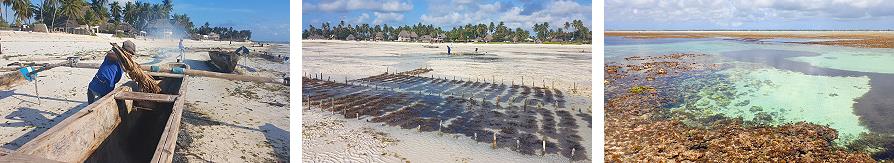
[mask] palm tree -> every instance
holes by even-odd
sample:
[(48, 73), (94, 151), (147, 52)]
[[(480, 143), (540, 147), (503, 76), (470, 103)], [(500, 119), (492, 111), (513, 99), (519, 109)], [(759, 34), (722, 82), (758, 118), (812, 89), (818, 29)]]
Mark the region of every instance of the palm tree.
[(119, 2), (117, 1), (110, 3), (110, 11), (112, 19), (112, 20), (116, 25), (120, 23), (121, 21), (121, 17), (122, 9)]
[(13, 5), (12, 4), (13, 0), (1, 0), (0, 1), (2, 1), (2, 5), (6, 6), (7, 7), (4, 11), (3, 13), (4, 17), (6, 17), (5, 21), (6, 20), (8, 20), (8, 18), (9, 20), (8, 15), (7, 13), (9, 9), (9, 6)]
[(94, 20), (98, 21), (92, 23), (97, 23), (106, 22), (106, 20), (108, 20), (109, 15), (108, 10), (106, 6), (107, 2), (107, 0), (92, 0), (92, 2), (90, 5), (94, 16), (93, 20)]
[(82, 19), (85, 13), (84, 11), (86, 7), (86, 3), (82, 0), (62, 0), (62, 5), (60, 11), (62, 15), (67, 17), (68, 21), (69, 20), (73, 19), (78, 20)]
[(162, 6), (160, 12), (162, 16), (166, 19), (169, 17), (173, 8), (172, 0), (163, 0), (162, 2)]
[(53, 8), (53, 16), (51, 21), (51, 25), (48, 27), (52, 28), (54, 27), (57, 13), (59, 7), (58, 6), (60, 2), (60, 0), (45, 0), (44, 4), (45, 6), (48, 5)]
[(15, 10), (15, 15), (17, 19), (17, 22), (28, 20), (31, 16), (32, 14), (31, 5), (31, 1), (29, 0), (13, 0), (12, 5), (14, 12)]

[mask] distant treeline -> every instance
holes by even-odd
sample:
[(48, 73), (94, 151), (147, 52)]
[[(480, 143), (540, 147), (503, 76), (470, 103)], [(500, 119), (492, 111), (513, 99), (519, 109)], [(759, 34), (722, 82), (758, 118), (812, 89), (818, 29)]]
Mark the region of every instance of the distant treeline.
[(605, 31), (894, 31), (894, 29), (844, 29), (840, 30), (826, 29), (712, 29), (690, 30), (679, 29), (661, 30), (635, 30), (615, 29), (608, 29)]
[(462, 42), (543, 42), (578, 43), (588, 44), (592, 42), (590, 29), (585, 26), (581, 20), (574, 20), (571, 22), (566, 22), (555, 28), (551, 28), (549, 23), (546, 22), (533, 25), (534, 32), (534, 36), (528, 31), (521, 28), (512, 29), (504, 25), (504, 22), (484, 24), (469, 24), (462, 26), (454, 27), (448, 31), (430, 24), (426, 25), (419, 23), (411, 26), (407, 25), (399, 26), (390, 26), (386, 24), (370, 26), (369, 24), (351, 25), (341, 21), (337, 26), (333, 27), (327, 22), (322, 23), (320, 28), (311, 25), (302, 32), (302, 38), (307, 39), (354, 40), (411, 41), (430, 41), (421, 39), (430, 39), (433, 41)]
[(9, 23), (0, 18), (0, 27), (11, 26), (17, 28), (26, 25), (32, 26), (38, 23), (46, 24), (50, 28), (59, 28), (67, 30), (83, 25), (96, 26), (100, 27), (100, 32), (111, 33), (118, 33), (115, 31), (122, 31), (128, 35), (134, 35), (141, 31), (149, 31), (153, 28), (157, 28), (159, 24), (180, 25), (192, 37), (199, 37), (199, 35), (206, 35), (212, 32), (219, 34), (221, 40), (246, 40), (251, 38), (251, 32), (247, 30), (238, 31), (231, 28), (215, 27), (211, 28), (207, 23), (199, 28), (195, 28), (189, 17), (185, 14), (173, 14), (173, 0), (163, 0), (157, 4), (145, 2), (130, 2), (122, 3), (118, 1), (100, 0), (64, 0), (47, 0), (41, 1), (21, 0), (3, 0), (3, 5), (10, 7), (15, 16), (15, 22)]

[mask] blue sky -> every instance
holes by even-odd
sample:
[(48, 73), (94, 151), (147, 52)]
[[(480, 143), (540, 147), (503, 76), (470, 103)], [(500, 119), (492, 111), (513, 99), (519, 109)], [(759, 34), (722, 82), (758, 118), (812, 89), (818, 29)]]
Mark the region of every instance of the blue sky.
[(849, 30), (866, 29), (875, 30), (894, 29), (894, 0), (605, 0), (605, 29), (610, 30), (678, 30), (693, 29), (697, 30), (714, 29), (761, 30)]
[[(242, 30), (247, 29), (252, 31), (252, 40), (265, 41), (289, 41), (289, 13), (290, 5), (288, 0), (254, 0), (250, 1), (242, 0), (173, 0), (174, 9), (173, 13), (183, 14), (187, 14), (196, 26), (200, 26), (206, 22), (213, 26), (231, 27)], [(139, 2), (161, 3), (162, 0), (139, 0)], [(117, 1), (123, 4), (128, 1), (132, 2), (136, 0), (109, 0), (110, 2)], [(32, 3), (37, 4), (43, 2), (43, 0), (32, 0)]]
[(419, 23), (430, 24), (441, 27), (445, 30), (470, 23), (475, 24), (492, 22), (497, 23), (502, 21), (509, 27), (513, 28), (520, 27), (530, 31), (535, 23), (549, 22), (553, 28), (558, 26), (552, 25), (566, 22), (570, 22), (575, 19), (582, 20), (589, 27), (592, 23), (592, 2), (588, 0), (479, 0), (417, 0), (413, 1), (401, 0), (308, 0), (303, 2), (302, 26), (314, 25), (319, 28), (321, 23), (327, 21), (334, 26), (342, 20), (347, 24), (367, 23), (373, 25), (377, 24), (400, 25), (410, 25)]

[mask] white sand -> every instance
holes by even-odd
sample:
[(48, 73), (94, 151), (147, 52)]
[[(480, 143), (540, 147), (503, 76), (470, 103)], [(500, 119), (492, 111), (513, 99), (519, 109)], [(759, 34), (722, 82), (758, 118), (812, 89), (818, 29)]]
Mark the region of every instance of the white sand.
[[(302, 44), (303, 73), (312, 74), (322, 73), (337, 81), (356, 79), (384, 73), (387, 67), (389, 72), (406, 71), (422, 67), (429, 67), (435, 70), (422, 75), (470, 80), (483, 80), (509, 83), (513, 81), (517, 84), (524, 75), (525, 84), (530, 86), (533, 80), (538, 87), (545, 83), (549, 87), (554, 87), (577, 97), (582, 96), (587, 98), (565, 98), (576, 104), (572, 99), (585, 99), (585, 105), (590, 105), (591, 58), (590, 45), (544, 45), (522, 44), (440, 44), (385, 42), (368, 42), (317, 40), (304, 40)], [(569, 158), (553, 154), (542, 156), (525, 155), (505, 148), (493, 149), (487, 144), (478, 143), (465, 136), (456, 136), (434, 132), (418, 132), (412, 130), (354, 119), (346, 119), (328, 112), (323, 112), (318, 109), (310, 110), (306, 106), (302, 113), (303, 127), (302, 141), (303, 159), (307, 162), (508, 162), (570, 162)], [(579, 143), (587, 147), (587, 158), (593, 159), (590, 135), (592, 131), (579, 117), (575, 116), (580, 127), (577, 132), (585, 139)], [(480, 52), (488, 52), (483, 57), (498, 58), (494, 60), (481, 60), (473, 59), (468, 56), (446, 56), (446, 45), (450, 45), (454, 53), (471, 52), (477, 47)], [(580, 90), (576, 93), (571, 93), (572, 86)], [(425, 48), (424, 45), (438, 46), (438, 48)]]
[(403, 162), (407, 161), (414, 162), (570, 162), (568, 158), (553, 154), (543, 156), (523, 155), (505, 148), (491, 149), (490, 145), (473, 141), (467, 137), (459, 135), (441, 134), (434, 132), (418, 132), (397, 127), (365, 122), (365, 120), (349, 119), (340, 118), (329, 112), (323, 112), (317, 108), (310, 110), (303, 110), (302, 158), (304, 162)]
[[(288, 159), (289, 109), (288, 87), (274, 84), (260, 84), (199, 77), (190, 77), (186, 95), (187, 103), (184, 113), (175, 159), (179, 160), (224, 162), (235, 161), (255, 162)], [(40, 73), (37, 81), (39, 93), (42, 98), (40, 106), (36, 102), (33, 82), (19, 84), (11, 88), (0, 91), (0, 140), (2, 148), (14, 150), (70, 115), (86, 106), (86, 87), (97, 70), (60, 67)], [(69, 56), (100, 56), (110, 49), (110, 42), (121, 43), (124, 39), (101, 36), (91, 36), (54, 33), (37, 33), (0, 31), (1, 44), (3, 53), (0, 57), (0, 66), (19, 61), (35, 61), (39, 63), (57, 63)], [(137, 62), (144, 63), (162, 64), (175, 61), (178, 54), (172, 51), (178, 44), (178, 40), (140, 40), (126, 39), (135, 41), (138, 55), (154, 55), (161, 54), (162, 58), (154, 58), (146, 56), (137, 57)], [(243, 71), (250, 75), (273, 77), (288, 73), (288, 64), (276, 63), (258, 58), (249, 58), (241, 62), (257, 72)], [(188, 48), (233, 48), (249, 44), (244, 43), (217, 41), (193, 41), (189, 40), (184, 43)], [(186, 54), (187, 62), (194, 69), (209, 69), (203, 61), (208, 59), (207, 52), (194, 52)], [(94, 60), (86, 60), (81, 62), (100, 63), (102, 56)], [(130, 81), (125, 75), (119, 84)], [(263, 48), (251, 48), (255, 50), (267, 50)]]
[[(532, 81), (537, 86), (545, 85), (551, 87), (555, 87), (568, 93), (575, 86), (578, 90), (576, 95), (590, 96), (592, 87), (590, 87), (592, 66), (591, 45), (514, 44), (483, 44), (461, 43), (442, 43), (438, 44), (420, 43), (349, 41), (317, 40), (305, 40), (302, 47), (303, 57), (302, 65), (304, 73), (322, 73), (335, 79), (342, 80), (346, 77), (350, 80), (383, 73), (387, 70), (392, 71), (405, 71), (427, 66), (435, 70), (427, 74), (432, 74), (436, 77), (443, 77), (469, 80), (482, 79), (506, 83), (519, 82), (524, 78), (525, 84), (530, 86)], [(468, 56), (448, 58), (444, 55), (438, 59), (427, 59), (421, 58), (435, 55), (446, 54), (446, 46), (450, 46), (453, 53), (474, 52), (476, 47), (481, 52), (488, 53), (484, 57), (495, 57), (499, 59), (495, 62), (468, 59)], [(425, 48), (424, 45), (438, 46), (438, 48)], [(400, 59), (388, 58), (400, 56)]]

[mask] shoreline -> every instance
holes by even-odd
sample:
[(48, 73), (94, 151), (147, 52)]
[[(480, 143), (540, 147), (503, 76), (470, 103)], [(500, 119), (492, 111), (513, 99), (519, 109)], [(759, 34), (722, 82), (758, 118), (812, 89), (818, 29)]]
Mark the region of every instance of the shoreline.
[(632, 39), (650, 39), (673, 38), (719, 38), (724, 37), (740, 39), (746, 41), (757, 41), (765, 39), (781, 38), (802, 39), (837, 39), (839, 40), (825, 41), (792, 42), (792, 43), (828, 45), (864, 48), (894, 48), (894, 31), (604, 31), (605, 37), (617, 36)]

